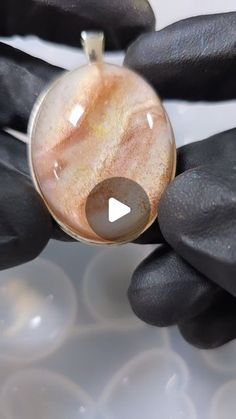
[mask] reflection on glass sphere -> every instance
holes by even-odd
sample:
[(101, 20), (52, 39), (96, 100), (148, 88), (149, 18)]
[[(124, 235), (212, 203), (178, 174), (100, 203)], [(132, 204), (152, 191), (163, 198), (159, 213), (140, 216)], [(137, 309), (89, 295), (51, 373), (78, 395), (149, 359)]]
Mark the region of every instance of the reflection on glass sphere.
[(236, 401), (235, 397), (236, 389), (236, 380), (232, 380), (225, 383), (218, 389), (213, 398), (212, 403), (211, 410), (210, 419), (235, 419)]
[(46, 370), (30, 369), (17, 373), (10, 377), (3, 387), (1, 392), (0, 399), (1, 407), (6, 418), (17, 419), (78, 419), (82, 418), (87, 419), (92, 419), (94, 408), (93, 403), (89, 396), (80, 388), (64, 377), (50, 372)]
[(184, 361), (177, 353), (166, 350), (157, 350), (153, 349), (145, 352), (132, 359), (115, 375), (105, 390), (102, 399), (102, 404), (106, 413), (106, 419), (128, 419), (133, 418), (138, 419), (142, 419), (146, 417), (150, 419), (162, 418), (189, 419), (196, 419), (195, 410), (191, 400), (185, 393), (185, 388), (188, 375), (187, 367)]
[(77, 302), (73, 286), (70, 280), (60, 268), (50, 262), (40, 259), (25, 265), (5, 271), (0, 273), (0, 359), (23, 363), (32, 361), (45, 356), (54, 351), (64, 341), (71, 329), (74, 323), (77, 309)]
[(152, 250), (152, 246), (141, 246), (130, 244), (114, 248), (114, 247), (99, 252), (90, 262), (85, 273), (83, 283), (83, 299), (93, 316), (100, 321), (105, 322), (119, 322), (125, 326), (132, 321), (132, 325), (144, 325), (133, 313), (130, 306), (127, 295), (127, 290), (133, 273), (138, 265)]

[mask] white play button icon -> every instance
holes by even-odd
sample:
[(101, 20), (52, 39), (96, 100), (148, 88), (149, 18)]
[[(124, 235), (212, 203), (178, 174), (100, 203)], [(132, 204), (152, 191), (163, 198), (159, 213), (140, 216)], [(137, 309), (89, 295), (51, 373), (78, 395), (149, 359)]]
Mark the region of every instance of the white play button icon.
[(125, 216), (131, 212), (131, 208), (120, 201), (112, 197), (108, 199), (108, 216), (109, 222), (113, 223), (114, 222)]
[(130, 179), (122, 177), (112, 177), (104, 180), (98, 183), (90, 192), (86, 201), (86, 216), (89, 226), (98, 237), (99, 243), (116, 244), (126, 243), (134, 240), (143, 232), (145, 228), (150, 222), (151, 211), (149, 199), (144, 189), (137, 183)]

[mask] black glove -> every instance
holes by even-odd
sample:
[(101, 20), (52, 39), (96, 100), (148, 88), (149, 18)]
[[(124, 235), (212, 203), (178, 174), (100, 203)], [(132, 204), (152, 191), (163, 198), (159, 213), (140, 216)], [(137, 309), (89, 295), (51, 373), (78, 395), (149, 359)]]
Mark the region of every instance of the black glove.
[[(201, 99), (214, 100), (235, 97), (234, 69), (235, 65), (234, 46), (235, 14), (231, 14), (196, 18), (189, 22), (178, 23), (158, 33), (153, 33), (140, 38), (129, 50), (126, 59), (126, 64), (141, 72), (157, 87), (163, 98), (173, 97), (197, 100)], [(138, 9), (135, 1), (115, 2), (84, 0), (70, 3), (70, 7), (57, 0), (46, 4), (41, 0), (36, 2), (26, 0), (19, 5), (17, 1), (7, 1), (0, 6), (0, 26), (2, 35), (34, 33), (48, 39), (78, 46), (81, 29), (102, 29), (110, 40), (108, 46), (112, 49), (124, 47), (141, 32), (151, 30), (154, 25), (154, 16), (146, 0), (139, 3)], [(25, 146), (2, 131), (0, 146), (1, 201), (0, 234), (0, 269), (6, 268), (33, 258), (41, 251), (51, 236), (63, 239), (67, 238), (52, 222), (42, 202), (32, 187), (28, 173)], [(30, 112), (37, 96), (49, 81), (59, 74), (60, 70), (2, 44), (0, 50), (0, 101), (1, 105), (0, 120), (1, 126), (25, 130)], [(185, 289), (183, 278), (196, 285), (192, 300), (188, 299), (188, 307), (182, 307), (183, 316), (179, 315), (171, 318), (171, 310), (168, 310), (168, 294), (163, 289), (161, 314), (145, 320), (162, 325), (189, 320), (182, 328), (197, 345), (213, 346), (231, 338), (230, 332), (224, 336), (212, 327), (211, 332), (217, 331), (219, 340), (214, 336), (211, 342), (203, 342), (202, 337), (188, 332), (198, 328), (198, 317), (190, 322), (191, 317), (208, 310), (207, 317), (211, 319), (211, 312), (215, 313), (216, 322), (224, 320), (230, 312), (231, 296), (212, 283), (192, 268), (172, 251), (163, 249), (162, 258), (168, 259), (168, 254), (172, 254), (172, 265), (179, 267), (180, 277), (179, 289)], [(156, 222), (153, 227), (140, 238), (140, 242), (158, 241), (163, 239)], [(172, 274), (174, 284), (169, 289), (169, 296), (173, 296), (173, 292), (178, 286), (178, 277)], [(147, 275), (140, 274), (140, 278), (144, 280), (143, 289), (145, 295)], [(134, 307), (135, 303), (131, 286), (130, 297)], [(219, 302), (218, 311), (211, 305)], [(159, 287), (155, 280), (152, 289)], [(143, 312), (141, 303), (136, 305), (142, 308), (136, 312)], [(191, 274), (182, 276), (183, 270)], [(152, 295), (153, 302), (156, 297), (155, 291)], [(162, 274), (167, 280), (171, 276)], [(160, 211), (161, 229), (163, 223)], [(223, 311), (226, 305), (229, 311)]]
[[(63, 240), (71, 240), (56, 225), (52, 220), (41, 199), (32, 185), (29, 173), (26, 149), (25, 145), (4, 132), (4, 128), (8, 127), (25, 132), (30, 114), (35, 101), (47, 84), (60, 74), (61, 70), (0, 42), (0, 191), (0, 269), (8, 268), (32, 259), (40, 253), (51, 237)], [(145, 0), (140, 0), (137, 6), (136, 0), (128, 0), (121, 2), (114, 0), (72, 0), (68, 2), (61, 0), (1, 0), (0, 5), (0, 36), (35, 34), (46, 39), (79, 47), (81, 30), (93, 29), (104, 30), (106, 37), (106, 47), (113, 50), (124, 48), (141, 33), (152, 30), (155, 26), (155, 18), (149, 3)]]
[[(181, 332), (188, 341), (201, 348), (209, 348), (218, 346), (236, 337), (236, 151), (236, 129), (215, 136), (206, 140), (182, 147), (178, 152), (177, 177), (167, 189), (161, 201), (158, 218), (162, 234), (168, 243), (159, 248), (140, 265), (134, 273), (128, 294), (133, 309), (140, 318), (153, 325), (164, 326), (178, 324)], [(128, 50), (125, 61), (126, 65), (138, 71), (152, 83), (164, 98), (213, 101), (236, 98), (236, 12), (218, 15), (196, 17), (173, 24), (159, 32), (150, 33), (140, 37)]]

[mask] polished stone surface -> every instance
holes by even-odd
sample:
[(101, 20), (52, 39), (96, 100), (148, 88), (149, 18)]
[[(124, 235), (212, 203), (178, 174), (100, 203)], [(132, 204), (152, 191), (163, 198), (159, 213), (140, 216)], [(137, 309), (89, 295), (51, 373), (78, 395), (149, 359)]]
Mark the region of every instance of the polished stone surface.
[(95, 243), (106, 243), (107, 241), (100, 237), (92, 230), (87, 221), (85, 209), (87, 197), (97, 183), (112, 177), (122, 176), (137, 182), (144, 190), (150, 199), (151, 211), (147, 227), (153, 222), (157, 215), (158, 203), (163, 192), (173, 177), (175, 169), (175, 144), (172, 130), (167, 116), (157, 95), (147, 82), (131, 71), (123, 67), (105, 64), (92, 64), (68, 73), (57, 81), (45, 96), (35, 118), (31, 134), (31, 160), (37, 186), (51, 212), (63, 228), (76, 238)]

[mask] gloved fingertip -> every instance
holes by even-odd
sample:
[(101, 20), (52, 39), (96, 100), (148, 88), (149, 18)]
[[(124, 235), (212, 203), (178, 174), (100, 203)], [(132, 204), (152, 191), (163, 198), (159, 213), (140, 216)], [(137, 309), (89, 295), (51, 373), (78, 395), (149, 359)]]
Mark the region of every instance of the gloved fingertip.
[(42, 200), (27, 177), (17, 172), (12, 172), (5, 168), (1, 168), (1, 176), (2, 186), (0, 192), (1, 203), (0, 212), (0, 269), (7, 269), (27, 262), (35, 258), (40, 254), (47, 244), (51, 236), (52, 228), (51, 218)]
[(135, 314), (142, 320), (149, 324), (159, 326), (159, 327), (172, 325), (196, 315), (203, 311), (211, 303), (218, 291), (218, 287), (194, 269), (171, 249), (165, 245), (159, 247), (146, 259), (139, 265), (133, 274), (128, 292), (128, 297), (132, 308)]
[(236, 338), (236, 301), (234, 297), (222, 290), (215, 302), (205, 311), (198, 316), (181, 323), (178, 326), (182, 335), (187, 342), (201, 349), (211, 349), (219, 347)]

